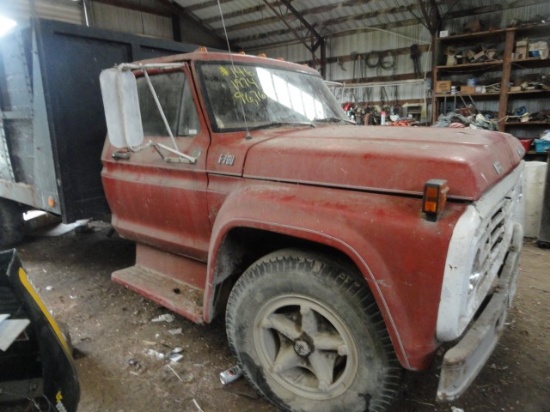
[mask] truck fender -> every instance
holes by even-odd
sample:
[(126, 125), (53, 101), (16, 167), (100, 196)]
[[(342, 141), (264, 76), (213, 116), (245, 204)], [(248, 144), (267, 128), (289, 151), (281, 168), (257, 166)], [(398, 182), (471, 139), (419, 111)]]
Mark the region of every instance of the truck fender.
[(364, 214), (364, 194), (338, 190), (333, 190), (339, 194), (336, 199), (329, 193), (332, 189), (322, 189), (313, 187), (275, 183), (254, 183), (240, 185), (227, 196), (216, 217), (213, 227), (210, 245), (205, 291), (204, 312), (205, 321), (209, 323), (214, 315), (214, 294), (216, 286), (228, 276), (220, 273), (220, 250), (229, 232), (236, 228), (250, 228), (299, 238), (335, 249), (349, 257), (361, 272), (373, 294), (383, 316), (397, 355), (404, 366), (408, 366), (407, 356), (403, 346), (399, 331), (396, 326), (384, 292), (380, 286), (381, 282), (385, 289), (392, 289), (391, 276), (381, 280), (374, 275), (378, 271), (388, 273), (384, 261), (369, 240), (356, 224), (353, 216), (357, 213), (357, 209), (348, 205), (361, 206)]

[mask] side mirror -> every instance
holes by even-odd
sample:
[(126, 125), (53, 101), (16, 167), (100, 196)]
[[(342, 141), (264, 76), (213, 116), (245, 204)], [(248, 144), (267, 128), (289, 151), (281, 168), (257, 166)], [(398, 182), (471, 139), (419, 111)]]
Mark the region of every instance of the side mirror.
[(108, 133), (110, 143), (117, 148), (138, 146), (144, 141), (144, 136), (139, 105), (136, 79), (131, 71), (123, 71), (116, 68), (111, 68), (102, 71), (100, 75), (100, 83), (103, 102)]

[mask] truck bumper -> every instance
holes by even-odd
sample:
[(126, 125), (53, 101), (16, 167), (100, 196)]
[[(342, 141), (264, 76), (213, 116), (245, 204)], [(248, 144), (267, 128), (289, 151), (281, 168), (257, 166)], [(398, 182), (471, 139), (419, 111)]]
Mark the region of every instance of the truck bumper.
[(487, 305), (467, 332), (456, 345), (447, 351), (444, 356), (437, 395), (437, 401), (452, 401), (458, 398), (468, 387), (478, 374), (493, 351), (504, 328), (507, 313), (516, 290), (516, 282), (519, 269), (519, 256), (522, 248), (523, 234), (522, 228), (517, 222), (514, 227), (514, 231), (511, 244), (505, 261), (502, 270), (496, 290)]

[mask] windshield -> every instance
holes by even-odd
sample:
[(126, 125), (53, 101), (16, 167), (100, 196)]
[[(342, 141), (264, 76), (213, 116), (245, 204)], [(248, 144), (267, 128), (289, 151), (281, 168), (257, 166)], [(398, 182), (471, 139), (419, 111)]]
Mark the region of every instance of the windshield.
[(241, 65), (228, 62), (201, 63), (199, 69), (206, 92), (207, 104), (214, 131), (230, 131), (282, 126), (293, 124), (313, 126), (316, 121), (333, 122), (345, 122), (347, 118), (340, 106), (320, 76), (262, 66)]

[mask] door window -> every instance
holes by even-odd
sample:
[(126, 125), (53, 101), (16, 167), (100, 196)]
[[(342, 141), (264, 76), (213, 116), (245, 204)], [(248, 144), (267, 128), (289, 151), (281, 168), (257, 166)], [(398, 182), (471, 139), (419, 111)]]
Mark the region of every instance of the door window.
[[(185, 137), (192, 137), (198, 134), (200, 126), (197, 111), (192, 98), (191, 87), (187, 81), (186, 74), (180, 70), (175, 72), (150, 75), (150, 79), (170, 128), (174, 136)], [(139, 101), (144, 133), (146, 136), (169, 136), (168, 132), (149, 86), (145, 77), (139, 77), (137, 81)]]

